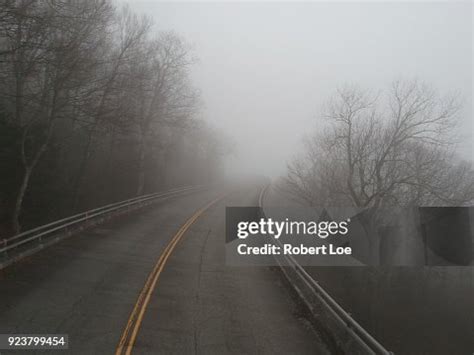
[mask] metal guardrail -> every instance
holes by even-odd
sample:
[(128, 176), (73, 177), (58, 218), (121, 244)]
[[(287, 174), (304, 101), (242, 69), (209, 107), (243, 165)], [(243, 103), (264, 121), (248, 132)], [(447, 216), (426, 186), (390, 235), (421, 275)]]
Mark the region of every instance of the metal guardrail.
[[(67, 217), (26, 231), (11, 237), (0, 240), (0, 256), (3, 256), (4, 261), (9, 259), (9, 254), (16, 249), (21, 248), (28, 249), (28, 244), (32, 244), (37, 241), (41, 242), (43, 238), (48, 238), (62, 231), (66, 231), (69, 227), (74, 227), (98, 217), (132, 207), (138, 206), (144, 203), (150, 203), (154, 200), (177, 195), (181, 193), (199, 190), (203, 186), (187, 186), (189, 187), (178, 188), (163, 192), (149, 194), (110, 204)], [(3, 264), (9, 264), (7, 261)], [(2, 266), (0, 263), (0, 270)]]
[[(285, 266), (275, 254), (275, 259), (290, 283), (293, 283), (289, 276), (285, 271), (284, 267), (289, 267), (293, 269), (303, 285), (306, 286), (307, 290), (320, 300), (322, 305), (330, 312), (353, 338), (358, 343), (370, 354), (393, 355), (394, 353), (389, 351), (373, 337), (320, 286), (296, 260), (292, 255), (283, 255), (282, 257), (286, 262)], [(265, 215), (263, 208), (263, 198), (270, 184), (268, 184), (262, 190), (259, 197), (259, 206), (264, 217)], [(273, 239), (280, 247), (284, 247), (278, 239)], [(306, 299), (302, 299), (311, 309), (310, 301)], [(305, 297), (300, 293), (303, 298)]]

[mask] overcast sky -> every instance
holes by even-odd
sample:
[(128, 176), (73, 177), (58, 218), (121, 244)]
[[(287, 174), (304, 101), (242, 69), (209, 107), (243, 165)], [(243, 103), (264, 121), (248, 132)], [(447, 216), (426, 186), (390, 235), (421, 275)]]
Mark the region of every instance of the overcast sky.
[(236, 156), (229, 161), (229, 169), (273, 175), (284, 173), (287, 161), (300, 150), (302, 137), (318, 127), (316, 116), (319, 107), (336, 88), (348, 82), (375, 89), (384, 89), (396, 78), (418, 78), (433, 84), (441, 90), (459, 90), (465, 98), (465, 109), (462, 116), (466, 140), (460, 150), (465, 157), (472, 157), (472, 131), (474, 127), (472, 117), (472, 2), (354, 2), (350, 3), (334, 2), (171, 2), (131, 0), (130, 5), (136, 11), (146, 13), (154, 18), (157, 30), (174, 30), (186, 38), (192, 45), (199, 60), (193, 71), (194, 84), (201, 90), (205, 106), (204, 116), (236, 141)]

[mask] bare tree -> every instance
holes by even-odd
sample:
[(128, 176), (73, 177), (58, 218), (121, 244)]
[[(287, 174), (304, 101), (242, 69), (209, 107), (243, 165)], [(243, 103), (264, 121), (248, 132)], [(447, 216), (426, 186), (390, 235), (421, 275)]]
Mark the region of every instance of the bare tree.
[(190, 66), (195, 60), (189, 47), (181, 37), (171, 32), (153, 32), (150, 19), (136, 15), (127, 7), (116, 8), (110, 0), (45, 1), (27, 0), (7, 0), (0, 3), (0, 168), (3, 174), (0, 189), (0, 233), (10, 234), (17, 233), (21, 225), (30, 226), (64, 216), (77, 210), (157, 189), (201, 182), (216, 172), (221, 156), (217, 136), (197, 118), (200, 103), (198, 91), (192, 85), (189, 74)]
[[(316, 134), (309, 140), (304, 158), (290, 164), (285, 186), (311, 204), (325, 204), (353, 206), (366, 210), (371, 218), (367, 221), (372, 234), (376, 235), (374, 221), (376, 213), (381, 207), (415, 205), (464, 205), (474, 200), (474, 172), (470, 165), (457, 159), (453, 151), (454, 134), (459, 106), (456, 96), (441, 96), (431, 87), (417, 81), (398, 81), (393, 83), (388, 93), (375, 95), (355, 87), (341, 88), (323, 109), (323, 117), (329, 122), (325, 130)], [(375, 237), (371, 240), (374, 257), (377, 253), (379, 238)]]
[(189, 50), (180, 37), (172, 33), (164, 33), (146, 45), (142, 50), (142, 61), (132, 68), (133, 76), (136, 81), (135, 100), (135, 120), (138, 131), (139, 148), (138, 157), (138, 176), (136, 194), (142, 194), (145, 186), (146, 170), (145, 165), (147, 152), (152, 139), (164, 124), (176, 124), (191, 117), (196, 107), (196, 94), (188, 84), (188, 66), (193, 63), (193, 59), (190, 55)]
[(13, 104), (10, 110), (12, 118), (21, 131), (20, 156), (24, 171), (18, 191), (11, 219), (12, 231), (19, 232), (19, 217), (25, 193), (28, 187), (32, 172), (45, 152), (51, 140), (56, 122), (67, 112), (68, 106), (73, 99), (77, 88), (87, 80), (91, 64), (91, 54), (100, 43), (103, 30), (103, 18), (110, 8), (106, 1), (95, 1), (71, 3), (55, 2), (18, 1), (11, 4), (10, 10), (11, 18), (2, 32), (6, 50), (2, 57), (2, 75), (5, 80), (2, 89), (2, 97), (11, 99)]
[(73, 181), (73, 209), (77, 210), (79, 196), (86, 170), (86, 166), (91, 156), (95, 136), (103, 140), (103, 135), (117, 127), (124, 127), (128, 118), (123, 107), (123, 97), (128, 89), (126, 82), (128, 81), (127, 68), (137, 62), (140, 48), (146, 43), (152, 23), (147, 17), (139, 17), (126, 6), (120, 11), (116, 12), (111, 25), (110, 44), (103, 49), (102, 54), (103, 65), (97, 67), (95, 78), (91, 83), (81, 105), (85, 111), (82, 120), (75, 119), (86, 132), (84, 146), (78, 169)]

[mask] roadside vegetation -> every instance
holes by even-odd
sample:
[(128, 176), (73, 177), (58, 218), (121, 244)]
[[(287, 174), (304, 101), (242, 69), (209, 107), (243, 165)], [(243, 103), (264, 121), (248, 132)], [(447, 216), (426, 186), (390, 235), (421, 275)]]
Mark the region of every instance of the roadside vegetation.
[[(359, 221), (366, 224), (364, 237), (369, 245), (368, 259), (362, 260), (371, 267), (304, 267), (370, 334), (395, 353), (418, 354), (468, 354), (472, 349), (472, 335), (474, 324), (466, 311), (473, 308), (472, 289), (473, 272), (472, 265), (458, 264), (447, 266), (422, 266), (426, 258), (413, 248), (406, 248), (405, 256), (416, 262), (410, 267), (396, 267), (384, 252), (383, 244), (394, 245), (412, 237), (421, 240), (419, 206), (472, 206), (474, 199), (474, 170), (471, 162), (463, 160), (456, 152), (456, 146), (459, 141), (457, 130), (461, 106), (458, 95), (442, 95), (430, 85), (417, 81), (396, 81), (385, 91), (367, 91), (355, 86), (347, 86), (338, 90), (321, 111), (321, 127), (307, 138), (305, 149), (298, 158), (289, 164), (287, 176), (279, 187), (304, 206), (339, 206), (362, 211)], [(408, 237), (408, 228), (400, 228), (401, 222), (411, 219), (419, 221)], [(450, 243), (459, 243), (459, 235), (444, 232), (442, 237)], [(387, 224), (400, 232), (387, 234)], [(405, 212), (405, 219), (401, 219), (397, 212)], [(472, 217), (470, 217), (470, 232), (472, 241)], [(469, 244), (465, 246), (468, 253), (472, 249)], [(441, 251), (448, 253), (450, 248), (444, 247)], [(450, 327), (455, 319), (457, 327)], [(457, 340), (446, 343), (447, 338)]]
[(356, 86), (346, 86), (337, 90), (322, 109), (318, 129), (307, 138), (305, 148), (300, 157), (288, 165), (288, 173), (281, 187), (291, 195), (308, 206), (336, 206), (353, 208), (361, 212), (360, 219), (367, 233), (367, 239), (370, 245), (370, 261), (375, 265), (380, 262), (382, 231), (385, 226), (398, 223), (395, 211), (401, 211), (405, 208), (421, 206), (469, 206), (474, 200), (474, 170), (471, 162), (463, 160), (456, 153), (456, 146), (459, 141), (458, 125), (461, 106), (458, 94), (441, 94), (433, 87), (417, 80), (407, 81), (400, 80), (392, 83), (387, 90), (373, 91), (364, 90)]
[(180, 185), (205, 182), (218, 176), (220, 157), (227, 151), (217, 133), (200, 118), (200, 99), (198, 90), (192, 85), (189, 73), (196, 59), (185, 39), (173, 32), (155, 31), (151, 19), (136, 14), (126, 7), (119, 7), (108, 0), (55, 1), (7, 0), (0, 5), (0, 236), (5, 237), (28, 227), (102, 204)]

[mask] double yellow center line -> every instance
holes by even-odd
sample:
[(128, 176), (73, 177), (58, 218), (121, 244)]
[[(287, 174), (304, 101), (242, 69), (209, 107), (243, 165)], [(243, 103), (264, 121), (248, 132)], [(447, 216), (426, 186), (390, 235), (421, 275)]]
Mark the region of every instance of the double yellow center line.
[(121, 337), (115, 353), (117, 355), (130, 355), (143, 319), (147, 307), (154, 289), (161, 273), (169, 257), (184, 234), (195, 221), (208, 209), (224, 197), (225, 196), (221, 196), (200, 209), (190, 217), (174, 236), (168, 244), (148, 277), (146, 282), (137, 300)]

